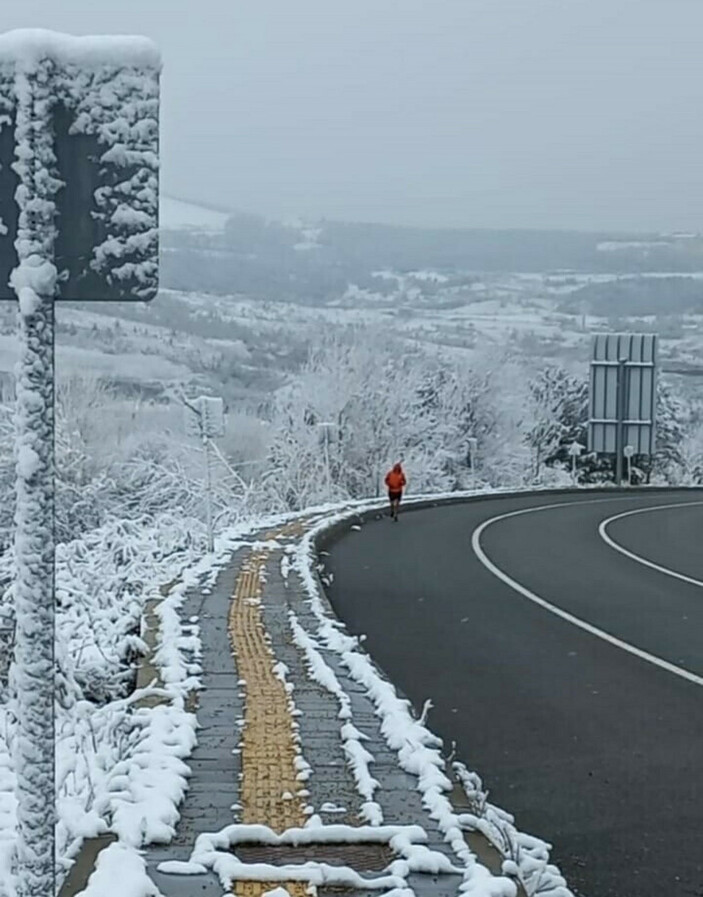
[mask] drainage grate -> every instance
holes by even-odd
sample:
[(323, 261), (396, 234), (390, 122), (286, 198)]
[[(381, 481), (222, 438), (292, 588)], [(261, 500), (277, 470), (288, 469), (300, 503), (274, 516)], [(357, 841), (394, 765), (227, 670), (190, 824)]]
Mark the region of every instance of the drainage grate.
[(369, 843), (352, 844), (342, 843), (332, 843), (301, 845), (279, 845), (275, 846), (258, 843), (241, 843), (233, 847), (232, 851), (240, 861), (247, 864), (264, 863), (275, 865), (302, 864), (306, 862), (324, 863), (333, 866), (347, 866), (360, 873), (369, 872), (382, 872), (395, 858), (394, 852), (385, 844)]

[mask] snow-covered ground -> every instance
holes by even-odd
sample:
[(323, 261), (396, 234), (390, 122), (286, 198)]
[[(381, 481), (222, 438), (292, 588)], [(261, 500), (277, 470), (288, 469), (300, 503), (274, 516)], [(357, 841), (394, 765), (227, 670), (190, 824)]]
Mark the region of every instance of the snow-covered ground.
[[(196, 585), (207, 588), (234, 546), (227, 544), (219, 556), (206, 555), (202, 525), (196, 521), (164, 515), (148, 523), (115, 522), (59, 548), (57, 560), (57, 797), (59, 816), (56, 857), (59, 869), (67, 870), (83, 839), (112, 829), (123, 844), (136, 847), (154, 840), (169, 840), (178, 817), (176, 807), (185, 792), (188, 769), (184, 762), (196, 742), (196, 719), (185, 707), (188, 694), (199, 689), (199, 642), (197, 621), (181, 619), (178, 612), (185, 590)], [(11, 757), (14, 738), (13, 703), (6, 692), (0, 704), (0, 896), (14, 897), (14, 883), (8, 862), (14, 844), (16, 805)], [(146, 604), (157, 601), (162, 634), (152, 661), (159, 681), (135, 691), (135, 662), (146, 650), (141, 627)], [(11, 580), (11, 558), (7, 554), (1, 559), (4, 584)], [(3, 594), (2, 608), (12, 614), (12, 587)], [(161, 587), (172, 584), (165, 598)], [(142, 897), (136, 890), (129, 897)]]
[[(103, 854), (85, 897), (149, 897), (152, 893), (138, 849), (151, 841), (166, 842), (172, 837), (188, 776), (188, 758), (197, 740), (196, 716), (186, 708), (188, 695), (199, 689), (200, 620), (183, 618), (180, 609), (187, 588), (209, 589), (234, 552), (254, 545), (257, 531), (291, 520), (288, 515), (254, 520), (221, 533), (214, 555), (204, 556), (202, 538), (193, 538), (192, 524), (165, 516), (149, 525), (110, 525), (60, 548), (57, 574), (59, 699), (57, 706), (59, 820), (57, 850), (58, 869), (67, 870), (83, 839), (111, 830), (120, 839)], [(256, 839), (273, 843), (358, 839), (393, 843), (400, 861), (372, 885), (377, 888), (403, 887), (408, 870), (451, 871), (447, 858), (426, 850), (423, 829), (383, 825), (367, 763), (369, 758), (349, 717), (349, 701), (318, 651), (321, 645), (338, 653), (356, 681), (365, 688), (375, 704), (388, 745), (398, 752), (399, 766), (417, 777), (418, 787), (447, 840), (454, 845), (467, 892), (482, 897), (513, 892), (507, 879), (494, 879), (474, 863), (463, 839), (463, 828), (482, 830), (493, 843), (520, 844), (517, 863), (506, 856), (506, 872), (528, 881), (535, 873), (561, 897), (570, 897), (556, 868), (549, 865), (549, 845), (518, 832), (511, 817), (488, 802), (477, 775), (458, 765), (456, 772), (479, 808), (474, 815), (456, 814), (446, 796), (450, 787), (436, 737), (408, 712), (408, 706), (380, 676), (355, 639), (347, 637), (323, 608), (313, 570), (317, 562), (312, 546), (317, 533), (370, 503), (357, 503), (316, 513), (317, 526), (287, 548), (288, 569), (295, 569), (306, 589), (320, 628), (314, 634), (303, 629), (293, 615), (290, 621), (294, 641), (305, 655), (311, 676), (337, 696), (345, 751), (366, 808), (370, 825), (357, 830), (335, 825), (322, 829), (316, 816), (304, 828), (276, 836), (257, 825)], [(13, 739), (12, 702), (0, 701), (0, 896), (15, 897), (9, 860), (14, 844), (15, 799), (11, 756)], [(234, 826), (217, 834), (204, 835), (195, 842), (191, 864), (170, 863), (167, 871), (188, 873), (215, 866), (222, 879), (237, 878), (237, 862), (221, 850), (253, 835), (245, 826)], [(161, 634), (152, 658), (157, 681), (135, 692), (129, 662), (147, 649), (138, 628), (148, 602), (156, 602)], [(320, 868), (321, 882), (360, 884), (351, 871), (342, 869), (334, 876)], [(261, 868), (263, 880), (285, 880), (285, 869)], [(9, 576), (8, 558), (4, 559), (4, 575)]]

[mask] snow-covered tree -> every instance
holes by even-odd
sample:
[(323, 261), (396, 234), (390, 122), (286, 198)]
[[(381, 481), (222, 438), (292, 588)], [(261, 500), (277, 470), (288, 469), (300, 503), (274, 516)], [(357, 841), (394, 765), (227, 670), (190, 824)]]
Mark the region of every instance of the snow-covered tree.
[[(556, 485), (568, 482), (566, 475), (571, 469), (570, 445), (575, 442), (586, 448), (588, 439), (589, 395), (589, 384), (587, 378), (573, 375), (560, 366), (550, 365), (541, 370), (529, 383), (531, 401), (528, 407), (528, 428), (525, 434), (526, 441), (533, 451), (533, 475), (536, 481), (543, 479), (542, 467), (563, 471), (566, 476), (556, 480), (550, 473), (550, 481)], [(599, 456), (595, 453), (584, 454), (579, 459), (577, 467), (577, 478), (580, 483), (595, 483), (613, 480), (613, 460), (609, 457)]]
[(588, 417), (588, 381), (572, 375), (562, 367), (550, 365), (543, 368), (529, 383), (530, 402), (528, 416), (529, 423), (525, 433), (525, 440), (534, 453), (534, 479), (539, 479), (542, 466), (562, 465), (568, 456), (567, 446), (575, 441), (585, 446)]
[[(469, 487), (477, 476), (480, 482), (502, 484), (523, 482), (527, 457), (520, 444), (519, 424), (523, 403), (521, 384), (524, 380), (516, 364), (484, 355), (469, 362), (441, 359), (364, 329), (353, 329), (342, 335), (319, 341), (300, 375), (276, 395), (271, 411), (272, 442), (270, 447), (267, 484), (274, 503), (294, 509), (329, 498), (375, 496), (383, 490), (383, 476), (390, 463), (399, 458), (405, 461), (412, 491), (446, 491)], [(470, 439), (478, 440), (478, 458), (470, 458)]]
[(652, 474), (666, 483), (675, 484), (680, 483), (685, 474), (685, 460), (683, 452), (686, 435), (691, 427), (691, 406), (677, 395), (672, 385), (664, 382), (660, 378), (657, 383), (656, 433), (655, 452), (651, 464)]

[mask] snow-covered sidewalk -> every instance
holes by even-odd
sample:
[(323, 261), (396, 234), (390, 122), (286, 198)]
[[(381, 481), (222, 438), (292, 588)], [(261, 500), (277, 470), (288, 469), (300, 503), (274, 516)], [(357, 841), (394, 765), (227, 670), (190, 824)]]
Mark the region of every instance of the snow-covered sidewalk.
[[(488, 804), (477, 777), (445, 758), (442, 745), (373, 664), (356, 639), (348, 636), (329, 608), (318, 578), (315, 539), (335, 518), (322, 514), (291, 523), (279, 522), (231, 545), (232, 553), (217, 577), (178, 591), (177, 609), (171, 596), (157, 613), (162, 626), (177, 626), (175, 614), (197, 628), (199, 677), (197, 744), (190, 759), (188, 788), (171, 843), (147, 847), (143, 858), (126, 847), (129, 841), (124, 825), (118, 842), (102, 852), (85, 895), (107, 897), (114, 871), (129, 867), (132, 890), (126, 893), (124, 875), (113, 879), (122, 897), (221, 895), (224, 890), (257, 897), (277, 888), (302, 897), (308, 887), (344, 887), (351, 893), (445, 895), (462, 893), (476, 897), (515, 897), (548, 892), (553, 897), (569, 897), (569, 892), (548, 860), (547, 846), (516, 832), (510, 817)], [(157, 644), (174, 644), (174, 639), (157, 638)]]

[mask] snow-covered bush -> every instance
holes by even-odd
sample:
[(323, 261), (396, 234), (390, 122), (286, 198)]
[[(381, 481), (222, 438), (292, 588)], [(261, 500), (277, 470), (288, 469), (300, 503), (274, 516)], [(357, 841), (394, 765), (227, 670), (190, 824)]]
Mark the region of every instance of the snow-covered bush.
[[(177, 515), (162, 514), (152, 519), (139, 521), (113, 521), (66, 544), (58, 545), (56, 578), (57, 622), (56, 655), (57, 677), (56, 727), (57, 743), (57, 798), (60, 820), (57, 832), (57, 862), (64, 867), (84, 837), (102, 832), (119, 811), (120, 794), (126, 807), (132, 800), (128, 793), (130, 770), (139, 767), (139, 755), (148, 749), (153, 763), (177, 763), (154, 754), (155, 744), (145, 745), (162, 731), (163, 739), (183, 747), (193, 735), (182, 710), (165, 705), (152, 711), (134, 711), (132, 704), (137, 659), (144, 649), (140, 634), (145, 601), (159, 594), (155, 586), (170, 582), (183, 569), (192, 567), (207, 551), (202, 525)], [(14, 809), (12, 764), (10, 758), (15, 727), (12, 701), (3, 689), (0, 704), (0, 894), (7, 894), (9, 865), (2, 862), (9, 857), (14, 841)], [(12, 562), (8, 551), (0, 557), (0, 617), (12, 620)], [(170, 733), (180, 726), (188, 728), (176, 740)]]
[[(466, 488), (476, 475), (494, 485), (518, 484), (523, 481), (527, 454), (517, 437), (522, 404), (520, 371), (507, 359), (474, 358), (473, 364), (435, 358), (418, 348), (414, 350), (388, 336), (355, 328), (340, 336), (319, 341), (299, 376), (276, 394), (270, 410), (272, 438), (264, 487), (275, 507), (297, 509), (321, 501), (379, 495), (383, 489), (383, 476), (390, 463), (401, 457), (409, 471), (413, 492), (442, 491)], [(470, 459), (470, 438), (479, 440), (478, 458)]]
[[(530, 483), (571, 485), (570, 445), (575, 441), (586, 448), (589, 410), (587, 377), (575, 375), (557, 365), (549, 365), (530, 377), (526, 363), (498, 352), (441, 358), (388, 336), (356, 328), (331, 338), (321, 337), (299, 375), (275, 395), (270, 410), (271, 440), (263, 483), (264, 494), (274, 508), (297, 509), (328, 500), (376, 496), (383, 490), (382, 477), (389, 464), (399, 458), (405, 462), (411, 491), (450, 491), (479, 486), (519, 487)], [(633, 480), (640, 483), (654, 476), (655, 481), (672, 484), (693, 480), (703, 467), (691, 442), (684, 458), (684, 436), (694, 429), (688, 405), (678, 398), (670, 384), (660, 384), (658, 396), (657, 451), (652, 463), (646, 458), (634, 458)], [(613, 482), (613, 458), (582, 454), (576, 467), (579, 484)], [(477, 439), (476, 458), (470, 459), (470, 439)]]

